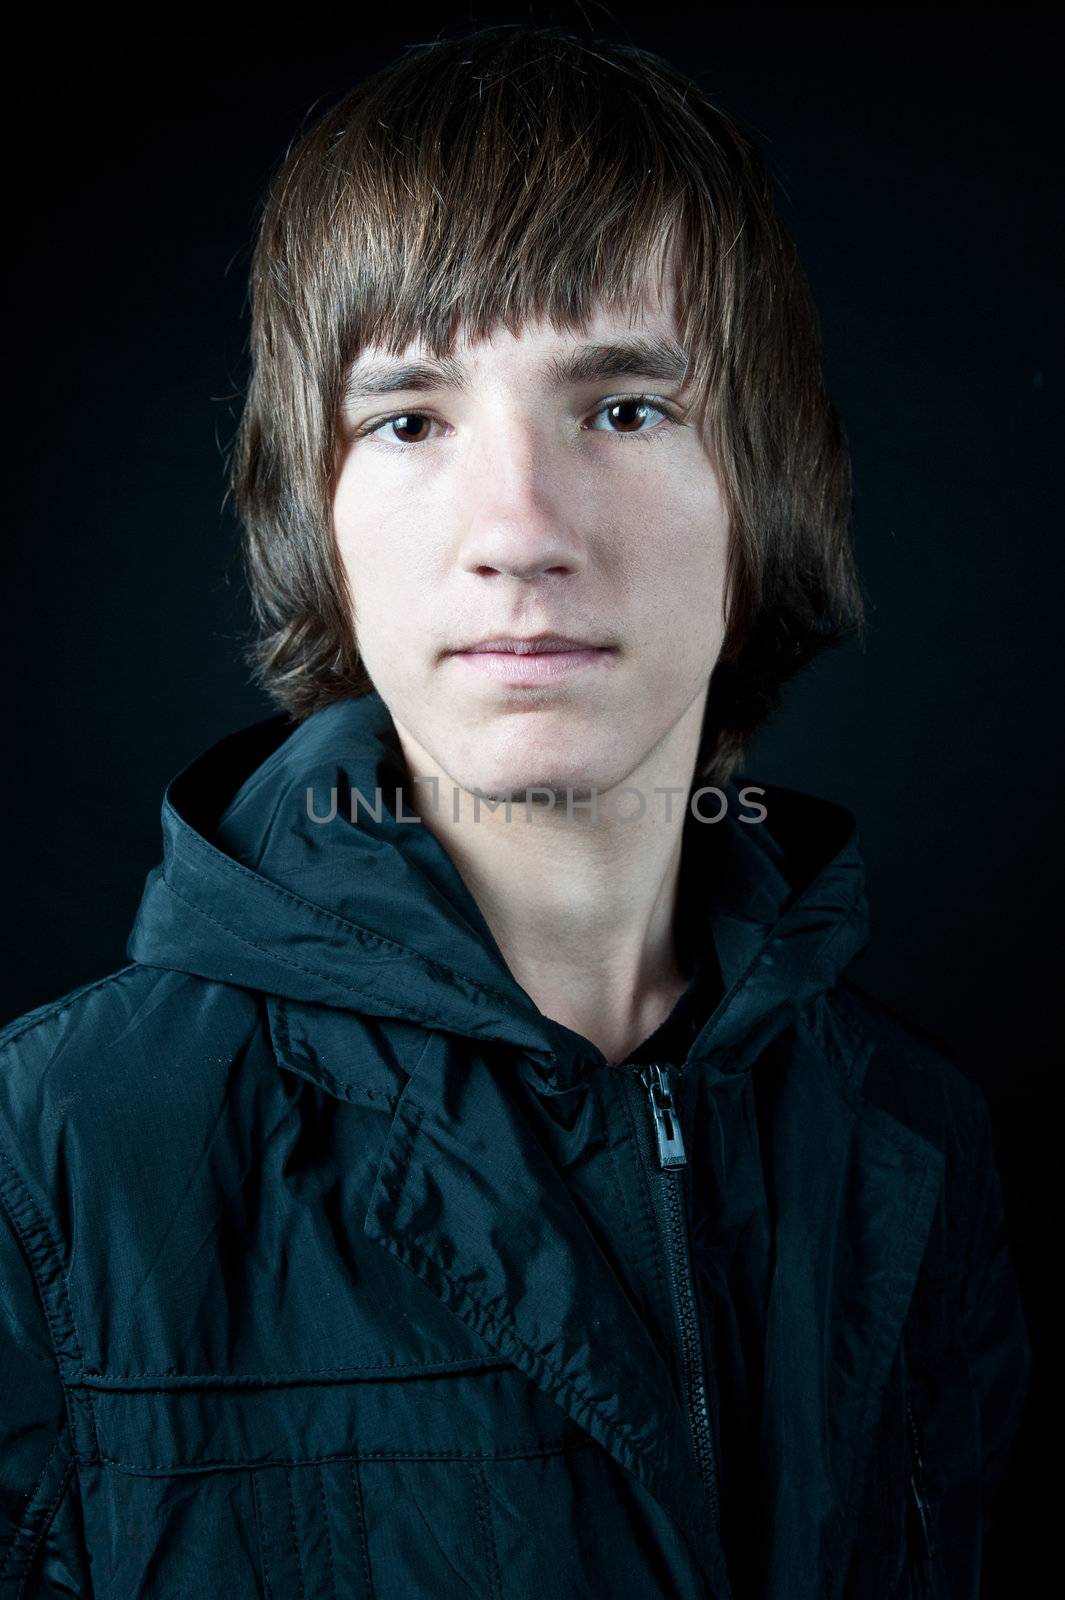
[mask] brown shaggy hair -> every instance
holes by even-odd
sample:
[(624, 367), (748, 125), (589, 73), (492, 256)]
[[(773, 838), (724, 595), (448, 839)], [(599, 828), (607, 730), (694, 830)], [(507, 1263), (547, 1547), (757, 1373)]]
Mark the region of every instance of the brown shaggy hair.
[(862, 600), (849, 542), (850, 464), (843, 428), (824, 388), (819, 320), (796, 250), (774, 210), (769, 174), (756, 148), (686, 75), (646, 51), (546, 26), (510, 23), (413, 46), (395, 63), (360, 82), (291, 145), (266, 194), (252, 262), (251, 377), (230, 465), (230, 484), (244, 532), (244, 561), (256, 619), (247, 658), (257, 682), (295, 719), (373, 687), (359, 656), (332, 520), (342, 392), (350, 365), (368, 343), (398, 355), (415, 339), (434, 357), (452, 353), (460, 320), (474, 341), (501, 325), (517, 334), (529, 318), (549, 318), (558, 331), (579, 331), (598, 308), (633, 310), (652, 271), (660, 294), (674, 293), (679, 341), (688, 353), (692, 411), (717, 467), (730, 520), (725, 641), (711, 681), (697, 769), (699, 781), (721, 784), (732, 775), (757, 727), (779, 706), (784, 684), (822, 649), (862, 630)]

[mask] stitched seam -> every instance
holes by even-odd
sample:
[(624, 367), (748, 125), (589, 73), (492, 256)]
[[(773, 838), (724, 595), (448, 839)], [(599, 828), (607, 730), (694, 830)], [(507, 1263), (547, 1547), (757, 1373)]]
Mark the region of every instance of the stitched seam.
[[(259, 1387), (325, 1387), (305, 1380), (318, 1378), (362, 1381), (359, 1376), (365, 1374), (365, 1381), (373, 1381), (373, 1375), (380, 1372), (445, 1373), (482, 1369), (500, 1369), (514, 1365), (505, 1357), (472, 1356), (467, 1358), (443, 1359), (437, 1362), (375, 1362), (334, 1368), (296, 1370), (292, 1372), (257, 1374), (188, 1374), (154, 1373), (129, 1374), (112, 1380), (105, 1374), (83, 1374), (69, 1382), (70, 1389), (92, 1389), (98, 1392), (123, 1394), (195, 1392), (206, 1385), (216, 1385), (224, 1389), (245, 1388), (252, 1391)], [(155, 1387), (131, 1387), (140, 1380)]]
[[(16, 1193), (14, 1199), (21, 1199), (27, 1225), (23, 1228), (12, 1204), (4, 1200), (4, 1206), (16, 1234), (22, 1243), (40, 1296), (53, 1346), (58, 1360), (64, 1340), (56, 1319), (51, 1294), (45, 1291), (37, 1267), (37, 1256), (50, 1254), (52, 1271), (66, 1284), (66, 1278), (61, 1265), (61, 1255), (46, 1220), (39, 1213), (17, 1170), (4, 1149), (0, 1146), (0, 1161), (7, 1167), (10, 1174), (9, 1182), (22, 1191), (21, 1196)], [(71, 1313), (71, 1330), (80, 1362), (81, 1354)], [(5, 1176), (0, 1172), (0, 1198), (3, 1194)], [(30, 1241), (30, 1226), (39, 1237), (37, 1242)]]
[[(77, 1436), (69, 1386), (63, 1377), (64, 1359), (60, 1353), (65, 1344), (55, 1313), (51, 1287), (46, 1291), (38, 1266), (38, 1257), (47, 1260), (51, 1275), (57, 1280), (69, 1323), (69, 1334), (78, 1365), (84, 1368), (84, 1361), (70, 1294), (69, 1281), (62, 1267), (60, 1251), (53, 1237), (47, 1220), (38, 1210), (34, 1200), (6, 1151), (0, 1145), (0, 1163), (8, 1169), (9, 1177), (0, 1168), (0, 1200), (23, 1247), (39, 1294), (56, 1357), (57, 1374), (62, 1385), (71, 1433), (72, 1448)], [(89, 1413), (95, 1450), (100, 1453), (94, 1402), (89, 1395)], [(19, 1213), (25, 1213), (26, 1227), (20, 1226)], [(10, 1198), (5, 1198), (4, 1189), (11, 1191)], [(30, 1228), (37, 1237), (31, 1243)]]
[(16, 1558), (25, 1558), (26, 1565), (22, 1580), (23, 1584), (38, 1546), (53, 1518), (67, 1486), (74, 1462), (69, 1462), (63, 1474), (55, 1500), (49, 1512), (41, 1518), (41, 1525), (34, 1534), (28, 1550), (21, 1548), (27, 1537), (27, 1525), (37, 1513), (34, 1503), (56, 1454), (63, 1444), (65, 1435), (62, 1431), (54, 1442), (38, 1480), (26, 1499), (12, 1544), (9, 1548), (0, 1572), (0, 1579), (7, 1578), (16, 1562)]
[[(362, 942), (368, 942), (397, 955), (414, 959), (431, 971), (445, 977), (460, 994), (473, 992), (510, 1008), (512, 1001), (498, 992), (481, 985), (437, 961), (430, 960), (415, 951), (376, 936), (343, 919), (333, 916), (270, 883), (269, 888), (336, 927), (351, 933)], [(276, 947), (260, 945), (184, 896), (164, 874), (162, 880), (170, 892), (196, 915), (219, 928), (242, 945), (281, 964), (326, 983), (342, 993), (355, 996), (367, 1003), (381, 1005), (380, 1000), (367, 992), (281, 954)], [(414, 1018), (446, 1026), (449, 1020), (437, 1012), (407, 1004), (401, 1008), (394, 1002), (385, 1014)], [(266, 882), (252, 874), (258, 884)]]
[(167, 1473), (193, 1473), (212, 1470), (250, 1470), (255, 1468), (296, 1467), (347, 1461), (353, 1463), (358, 1461), (531, 1460), (567, 1454), (594, 1446), (595, 1441), (589, 1437), (547, 1445), (518, 1446), (505, 1450), (479, 1452), (460, 1448), (429, 1450), (395, 1448), (363, 1449), (306, 1457), (251, 1461), (247, 1459), (208, 1459), (200, 1457), (193, 1462), (131, 1463), (107, 1456), (100, 1456), (97, 1463), (139, 1476)]
[(289, 1512), (289, 1523), (294, 1551), (297, 1571), (298, 1589), (300, 1600), (304, 1598), (303, 1568), (296, 1527), (293, 1491), (290, 1468), (286, 1467), (285, 1478)]
[(264, 1522), (260, 1498), (260, 1491), (257, 1471), (253, 1470), (251, 1474), (252, 1480), (253, 1501), (262, 1560), (265, 1600), (271, 1600), (271, 1590)]
[(331, 1596), (336, 1600), (336, 1579), (332, 1535), (322, 1464), (318, 1462), (317, 1470), (325, 1534)]
[(62, 1503), (74, 1471), (74, 1464), (72, 1459), (65, 1470), (52, 1506), (43, 1521), (14, 1600), (20, 1600), (26, 1591), (26, 1586), (30, 1577), (37, 1550), (47, 1535)]
[[(349, 1103), (358, 1104), (366, 1100), (381, 1102), (394, 1113), (400, 1096), (360, 1085), (343, 1084), (315, 1056), (314, 1072), (332, 1093)], [(292, 1064), (298, 1056), (293, 1044), (288, 1015), (289, 1009), (279, 997), (275, 1005), (267, 1007), (268, 1030), (277, 1035), (273, 1053), (278, 1065), (289, 1072), (299, 1070)], [(432, 1038), (430, 1034), (425, 1040), (417, 1061), (410, 1071), (416, 1072)], [(283, 1059), (278, 1047), (292, 1059)]]
[[(650, 1447), (639, 1440), (631, 1425), (613, 1421), (605, 1415), (599, 1402), (590, 1396), (577, 1382), (562, 1375), (552, 1361), (534, 1351), (521, 1336), (511, 1322), (498, 1316), (461, 1284), (432, 1256), (417, 1246), (389, 1235), (382, 1242), (402, 1260), (407, 1260), (415, 1271), (420, 1263), (438, 1273), (451, 1290), (460, 1305), (470, 1307), (496, 1329), (504, 1333), (514, 1342), (534, 1371), (546, 1374), (561, 1393), (575, 1396), (598, 1421), (608, 1436), (623, 1440), (636, 1457), (644, 1459), (650, 1455)], [(427, 1109), (408, 1096), (408, 1103), (415, 1126), (410, 1132), (415, 1132)]]
[[(190, 831), (184, 837), (193, 849), (229, 874), (249, 880), (260, 893), (265, 888), (271, 898), (299, 907), (310, 914), (313, 920), (353, 934), (362, 942), (374, 949), (415, 958), (451, 978), (464, 990), (471, 989), (499, 1001), (507, 998), (498, 991), (475, 981), (436, 960), (428, 960), (416, 950), (374, 932), (337, 915), (254, 872)], [(162, 881), (180, 899), (210, 920), (217, 920), (184, 898), (164, 871), (161, 875)], [(173, 811), (173, 805), (167, 801), (167, 808)], [(218, 926), (227, 927), (219, 921)]]
[(490, 1503), (484, 1466), (482, 1463), (469, 1468), (473, 1481), (475, 1500), (483, 1546), (485, 1562), (494, 1600), (503, 1600), (498, 1558), (492, 1524)]
[(19, 1526), (16, 1531), (15, 1541), (9, 1549), (0, 1571), (0, 1579), (6, 1577), (17, 1553), (17, 1543), (26, 1521), (32, 1514), (33, 1503), (41, 1489), (53, 1459), (62, 1442), (63, 1432), (61, 1431), (57, 1436), (47, 1456), (38, 1479), (24, 1499)]
[(364, 1513), (362, 1488), (356, 1458), (351, 1458), (349, 1464), (355, 1500), (361, 1562), (368, 1600), (374, 1600), (374, 1591), (369, 1559), (367, 1532)]

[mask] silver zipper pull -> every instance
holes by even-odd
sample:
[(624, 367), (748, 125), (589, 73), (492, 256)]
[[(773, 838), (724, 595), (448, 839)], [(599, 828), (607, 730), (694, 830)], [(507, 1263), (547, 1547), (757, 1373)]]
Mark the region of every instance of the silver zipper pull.
[(686, 1152), (668, 1074), (658, 1063), (641, 1066), (639, 1077), (648, 1093), (660, 1168), (666, 1169), (686, 1165)]

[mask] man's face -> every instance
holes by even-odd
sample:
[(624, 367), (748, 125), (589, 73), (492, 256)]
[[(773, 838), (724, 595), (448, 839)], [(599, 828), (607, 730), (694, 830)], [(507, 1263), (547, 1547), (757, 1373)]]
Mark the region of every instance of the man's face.
[[(587, 346), (677, 341), (672, 312), (647, 299), (638, 318), (601, 312), (578, 334), (556, 332), (549, 323), (531, 323), (517, 337), (499, 328), (488, 340), (455, 346), (453, 375), (411, 385), (410, 373), (367, 395), (347, 394), (341, 420), (341, 461), (334, 501), (334, 530), (353, 599), (357, 642), (366, 668), (391, 714), (412, 771), (441, 773), (466, 790), (519, 797), (528, 786), (600, 792), (680, 764), (691, 778), (709, 679), (721, 648), (728, 523), (718, 479), (694, 421), (684, 422), (684, 380), (661, 355), (564, 370)], [(477, 643), (528, 639), (546, 632), (573, 641), (565, 652), (517, 654)], [(352, 378), (425, 360), (413, 345), (396, 361), (373, 347), (361, 351)]]

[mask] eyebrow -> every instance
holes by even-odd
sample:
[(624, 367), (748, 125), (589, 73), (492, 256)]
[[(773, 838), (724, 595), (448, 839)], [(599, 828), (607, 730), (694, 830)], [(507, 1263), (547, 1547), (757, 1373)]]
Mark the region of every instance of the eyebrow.
[[(623, 378), (643, 377), (666, 382), (683, 380), (688, 373), (689, 357), (679, 344), (665, 336), (639, 336), (606, 342), (587, 343), (547, 361), (540, 372), (545, 382), (559, 388)], [(471, 386), (466, 366), (454, 356), (439, 358), (428, 357), (408, 363), (391, 360), (357, 363), (344, 384), (343, 401), (352, 402), (397, 392), (449, 389), (464, 392)]]

